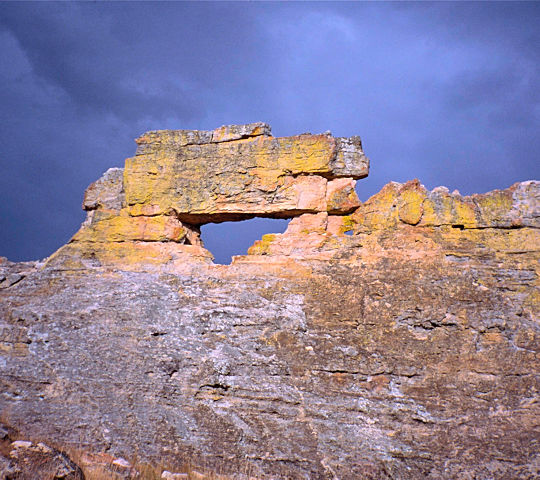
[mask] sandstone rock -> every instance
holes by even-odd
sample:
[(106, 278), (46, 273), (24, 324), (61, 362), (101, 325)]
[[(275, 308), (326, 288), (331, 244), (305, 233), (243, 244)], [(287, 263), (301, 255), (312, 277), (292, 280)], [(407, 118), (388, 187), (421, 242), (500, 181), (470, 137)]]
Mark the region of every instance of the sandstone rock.
[(231, 125), (219, 127), (212, 132), (211, 142), (217, 143), (262, 135), (271, 136), (271, 130), (270, 126), (261, 122), (243, 125)]
[(136, 155), (143, 155), (147, 153), (162, 150), (176, 151), (179, 148), (189, 145), (202, 145), (210, 143), (217, 143), (251, 137), (263, 136), (271, 136), (271, 130), (270, 126), (261, 122), (251, 124), (222, 126), (212, 131), (180, 130), (166, 130), (150, 131), (145, 133), (135, 140), (138, 145)]
[(162, 215), (147, 217), (131, 217), (124, 212), (120, 214), (113, 214), (99, 211), (92, 215), (90, 221), (72, 238), (72, 242), (84, 242), (95, 243), (136, 241), (153, 242), (166, 242), (170, 241), (180, 243), (186, 238), (188, 228), (184, 227), (180, 221), (174, 216)]
[[(260, 478), (420, 479), (491, 478), (531, 479), (540, 476), (537, 445), (540, 291), (540, 181), (520, 182), (505, 190), (465, 197), (441, 187), (430, 192), (416, 180), (403, 184), (392, 182), (361, 205), (353, 193), (355, 175), (349, 173), (360, 143), (314, 134), (275, 140), (265, 127), (246, 126), (211, 132), (169, 131), (148, 133), (139, 142), (138, 154), (125, 169), (121, 188), (117, 180), (96, 183), (87, 198), (88, 218), (79, 233), (44, 265), (0, 263), (0, 275), (21, 274), (25, 278), (0, 292), (0, 410), (28, 437), (50, 438), (56, 444), (76, 444), (84, 437), (87, 450), (107, 452), (109, 465), (118, 454), (147, 460), (186, 458), (199, 469)], [(293, 217), (285, 233), (266, 235), (230, 266), (213, 266), (203, 247), (197, 244), (199, 222), (256, 214)], [(239, 209), (251, 198), (252, 210)], [(211, 191), (207, 204), (203, 192)]]
[[(339, 177), (362, 178), (368, 174), (368, 162), (357, 139), (336, 139), (327, 135), (302, 135), (294, 137), (278, 138), (262, 135), (217, 143), (212, 139), (225, 133), (206, 135), (201, 139), (202, 132), (193, 132), (189, 135), (200, 140), (188, 142), (186, 131), (162, 131), (144, 135), (136, 141), (145, 147), (134, 157), (126, 160), (124, 183), (128, 208), (131, 215), (149, 215), (164, 214), (173, 210), (183, 222), (198, 224), (214, 221), (234, 220), (259, 215), (282, 217), (292, 217), (301, 213), (326, 211), (326, 180)], [(307, 204), (300, 196), (313, 184), (314, 197)], [(342, 212), (343, 208), (334, 200), (331, 209)], [(352, 209), (348, 196), (345, 210)]]
[(194, 245), (178, 244), (174, 242), (143, 241), (123, 242), (79, 242), (75, 241), (63, 247), (49, 258), (47, 262), (47, 267), (71, 270), (76, 270), (99, 267), (111, 267), (126, 270), (161, 272), (173, 271), (184, 272), (191, 266), (199, 264), (212, 264), (213, 255), (201, 246)]
[(448, 189), (439, 187), (430, 192), (416, 180), (401, 184), (392, 182), (385, 186), (382, 190), (367, 201), (351, 217), (351, 221), (356, 224), (358, 231), (394, 227), (398, 221), (409, 224), (430, 227), (453, 226), (468, 229), (529, 227), (536, 228), (540, 227), (540, 182), (532, 181), (517, 183), (506, 190), (497, 190), (479, 195), (464, 196), (454, 193), (448, 193)]
[(418, 181), (416, 181), (407, 185), (400, 193), (397, 207), (399, 219), (404, 223), (412, 225), (418, 224), (424, 212), (424, 209), (423, 205), (426, 194), (425, 189), (420, 185)]
[(337, 148), (337, 152), (331, 163), (331, 169), (335, 176), (358, 178), (362, 178), (367, 176), (369, 163), (362, 153), (362, 145), (360, 137), (356, 136), (348, 138), (336, 138)]
[(360, 202), (355, 190), (355, 186), (356, 182), (352, 179), (348, 178), (340, 178), (328, 182), (326, 194), (326, 210), (331, 214), (337, 214), (350, 213), (360, 206)]
[(119, 168), (110, 168), (104, 173), (102, 177), (88, 187), (84, 194), (83, 207), (84, 210), (94, 210), (98, 208), (106, 210), (112, 210), (119, 211), (122, 207), (124, 203), (123, 178), (123, 169)]
[(11, 273), (6, 276), (3, 277), (2, 281), (0, 281), (0, 289), (3, 288), (7, 288), (13, 286), (24, 278), (24, 275), (23, 275), (19, 273)]
[[(305, 212), (326, 212), (343, 215), (351, 212), (360, 205), (354, 187), (355, 179), (367, 175), (368, 163), (358, 137), (336, 139), (330, 135), (303, 135), (285, 138), (271, 138), (269, 125), (261, 123), (225, 126), (212, 131), (169, 130), (148, 132), (137, 139), (138, 147), (136, 156), (126, 160), (126, 169), (112, 168), (87, 188), (82, 206), (88, 212), (86, 220), (67, 246), (63, 247), (48, 260), (48, 267), (78, 269), (90, 266), (126, 267), (136, 270), (185, 271), (190, 263), (211, 263), (212, 255), (203, 248), (198, 225), (211, 221), (236, 220), (261, 215), (279, 217), (293, 217)], [(9, 286), (5, 279), (0, 287)]]

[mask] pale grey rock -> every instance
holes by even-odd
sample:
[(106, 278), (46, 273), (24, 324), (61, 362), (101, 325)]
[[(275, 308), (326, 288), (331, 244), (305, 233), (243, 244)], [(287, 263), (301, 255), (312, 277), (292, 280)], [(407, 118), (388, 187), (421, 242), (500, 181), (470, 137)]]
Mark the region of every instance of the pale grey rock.
[(331, 165), (333, 174), (337, 177), (351, 177), (355, 179), (360, 179), (369, 175), (369, 160), (363, 152), (361, 139), (357, 135), (349, 138), (342, 137), (336, 138), (337, 150), (336, 155)]
[(123, 175), (123, 168), (109, 168), (98, 180), (93, 183), (86, 189), (82, 206), (84, 210), (91, 211), (100, 208), (108, 210), (114, 210), (119, 211), (122, 207), (124, 202)]
[(24, 275), (19, 273), (11, 273), (6, 276), (5, 275), (3, 281), (1, 281), (0, 285), (0, 289), (7, 288), (8, 288), (12, 286), (21, 281), (24, 277)]
[(164, 480), (189, 480), (189, 475), (186, 473), (174, 473), (167, 471), (163, 471), (161, 477)]

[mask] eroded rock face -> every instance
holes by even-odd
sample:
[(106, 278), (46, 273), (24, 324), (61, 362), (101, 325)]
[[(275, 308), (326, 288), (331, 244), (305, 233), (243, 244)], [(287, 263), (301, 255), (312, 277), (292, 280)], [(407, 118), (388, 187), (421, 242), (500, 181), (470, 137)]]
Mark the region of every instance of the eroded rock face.
[(125, 169), (111, 168), (85, 191), (83, 207), (88, 213), (87, 220), (68, 244), (51, 257), (48, 265), (75, 268), (104, 265), (116, 265), (135, 270), (159, 268), (163, 271), (179, 271), (185, 264), (211, 263), (212, 255), (201, 246), (199, 224), (263, 216), (289, 218), (308, 212), (325, 212), (341, 215), (353, 212), (360, 204), (355, 188), (356, 179), (367, 176), (369, 163), (363, 152), (359, 137), (335, 138), (328, 134), (275, 138), (271, 136), (269, 126), (262, 123), (226, 126), (211, 131), (169, 130), (148, 132), (136, 140), (138, 147), (135, 157), (127, 159)]
[[(290, 217), (309, 212), (333, 211), (347, 214), (360, 204), (354, 190), (354, 180), (368, 175), (368, 163), (358, 138), (340, 139), (327, 134), (317, 135), (306, 134), (293, 137), (277, 138), (270, 136), (270, 128), (262, 123), (239, 127), (223, 127), (212, 132), (168, 131), (149, 132), (136, 140), (139, 146), (136, 156), (126, 160), (124, 179), (127, 205), (131, 215), (148, 215), (163, 214), (174, 211), (181, 220), (194, 224), (248, 218), (253, 216)], [(331, 179), (348, 178), (345, 182), (331, 184)], [(328, 187), (330, 198), (326, 199)]]
[[(308, 184), (291, 203), (268, 202), (267, 190), (260, 189), (262, 209), (274, 208), (272, 215), (295, 214), (284, 234), (266, 235), (230, 266), (214, 266), (200, 242), (196, 224), (233, 212), (222, 206), (232, 197), (239, 205), (257, 191), (245, 186), (245, 168), (205, 205), (203, 195), (191, 197), (198, 210), (181, 212), (188, 200), (174, 197), (166, 206), (152, 195), (173, 195), (174, 187), (149, 187), (147, 201), (134, 202), (128, 188), (131, 169), (110, 171), (87, 191), (84, 206), (89, 212), (87, 221), (71, 241), (44, 264), (0, 262), (0, 363), (0, 408), (4, 420), (29, 435), (126, 458), (184, 458), (230, 474), (247, 472), (258, 478), (337, 479), (531, 479), (540, 475), (538, 450), (539, 318), (540, 182), (530, 181), (482, 195), (462, 196), (441, 187), (428, 192), (418, 181), (389, 184), (361, 206), (352, 192), (356, 140), (345, 141), (325, 135), (273, 140), (263, 123), (204, 132), (155, 132), (143, 137), (138, 156), (145, 156), (137, 182), (161, 185), (159, 164), (181, 185), (190, 186), (178, 165), (185, 147), (207, 149), (220, 161), (235, 149), (247, 157), (267, 144), (268, 157), (315, 144), (322, 160), (333, 144), (337, 154), (311, 171), (290, 175), (284, 166), (280, 178)], [(156, 158), (155, 181), (148, 172), (149, 158)], [(235, 177), (231, 164), (224, 178)], [(298, 165), (316, 165), (300, 157)], [(156, 211), (139, 210), (157, 204)], [(278, 184), (275, 198), (283, 198)]]

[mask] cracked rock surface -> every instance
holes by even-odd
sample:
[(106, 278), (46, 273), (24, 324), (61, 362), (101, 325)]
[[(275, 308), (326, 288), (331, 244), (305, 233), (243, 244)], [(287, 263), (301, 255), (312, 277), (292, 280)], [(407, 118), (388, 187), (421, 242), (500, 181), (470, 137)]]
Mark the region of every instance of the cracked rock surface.
[[(188, 200), (154, 201), (161, 187), (140, 189), (149, 193), (130, 197), (128, 169), (111, 171), (87, 191), (84, 205), (90, 216), (71, 242), (44, 263), (0, 264), (0, 407), (3, 421), (28, 435), (126, 458), (188, 458), (229, 474), (250, 472), (254, 477), (284, 479), (532, 479), (540, 475), (539, 436), (539, 318), (540, 182), (520, 182), (506, 190), (465, 197), (442, 188), (428, 191), (417, 181), (389, 184), (364, 204), (355, 204), (349, 188), (359, 161), (350, 160), (360, 140), (338, 141), (327, 135), (273, 140), (264, 124), (226, 127), (210, 132), (150, 132), (141, 139), (137, 156), (155, 156), (156, 180), (148, 178), (148, 157), (135, 174), (157, 183), (183, 177), (176, 163), (169, 178), (159, 179), (160, 156), (186, 148), (226, 149), (212, 159), (272, 144), (267, 156), (282, 154), (289, 142), (298, 142), (299, 149), (317, 142), (317, 152), (347, 143), (341, 154), (317, 164), (317, 173), (294, 177), (327, 181), (322, 208), (296, 211), (285, 234), (266, 235), (229, 266), (213, 265), (198, 237), (198, 225), (207, 222), (213, 205), (181, 210)], [(345, 187), (330, 190), (343, 209), (328, 208), (328, 184), (333, 181)], [(235, 198), (243, 201), (256, 191), (239, 188)], [(277, 202), (273, 215), (294, 211)], [(146, 205), (159, 206), (151, 214), (141, 207)]]

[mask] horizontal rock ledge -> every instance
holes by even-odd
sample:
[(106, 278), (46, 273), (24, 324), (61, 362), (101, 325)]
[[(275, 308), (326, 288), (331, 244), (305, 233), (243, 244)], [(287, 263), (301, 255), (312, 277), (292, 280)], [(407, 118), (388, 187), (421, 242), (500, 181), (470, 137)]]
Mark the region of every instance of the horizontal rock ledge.
[(124, 171), (124, 184), (126, 208), (131, 216), (165, 214), (173, 210), (181, 220), (197, 224), (262, 216), (289, 218), (305, 213), (329, 212), (347, 214), (360, 204), (354, 189), (354, 180), (368, 176), (369, 162), (363, 151), (359, 137), (335, 138), (328, 134), (313, 135), (309, 134), (279, 138), (271, 137), (264, 123), (245, 126), (222, 127), (212, 132), (190, 131), (183, 130), (150, 132), (137, 139), (138, 146), (137, 156), (127, 159)]

